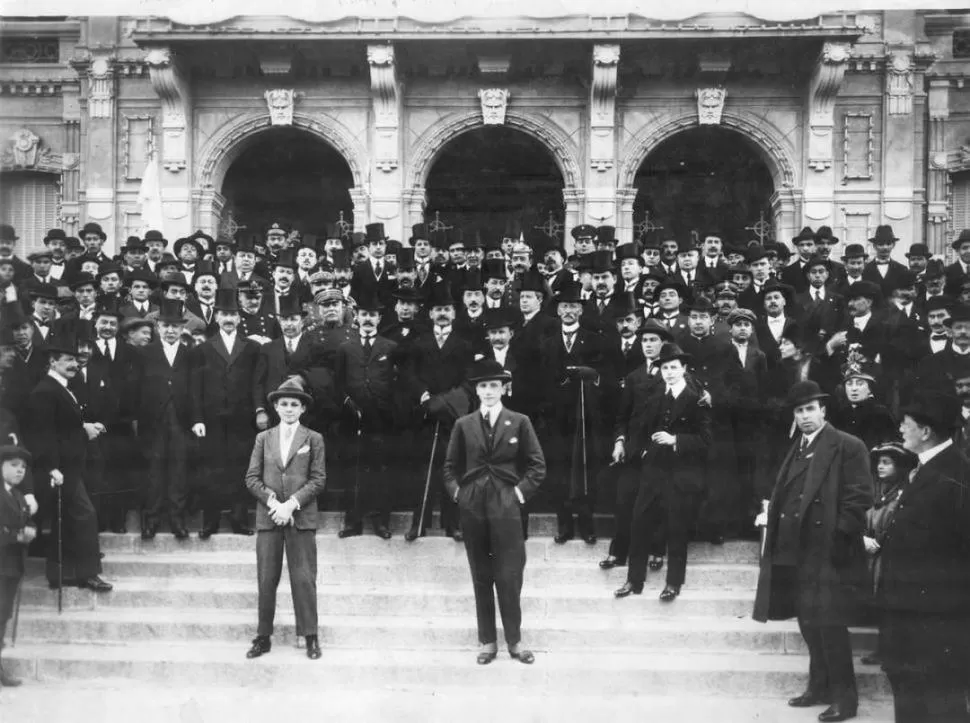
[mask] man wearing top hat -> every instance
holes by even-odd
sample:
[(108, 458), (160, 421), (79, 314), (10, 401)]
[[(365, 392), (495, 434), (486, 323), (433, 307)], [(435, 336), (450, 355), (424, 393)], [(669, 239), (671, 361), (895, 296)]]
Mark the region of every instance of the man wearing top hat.
[(303, 372), (310, 365), (312, 349), (311, 339), (304, 331), (306, 311), (294, 298), (284, 300), (277, 318), (277, 322), (281, 330), (281, 336), (261, 346), (255, 374), (255, 388), (256, 422), (257, 428), (262, 431), (276, 423), (272, 406), (268, 402), (268, 394), (290, 377)]
[(258, 629), (246, 658), (255, 659), (271, 651), (276, 605), (276, 592), (281, 577), (284, 550), (288, 567), (296, 622), (296, 634), (305, 638), (307, 658), (315, 660), (321, 657), (318, 635), (317, 594), (317, 552), (315, 536), (318, 525), (317, 497), (323, 492), (326, 481), (326, 451), (323, 436), (301, 424), (301, 418), (312, 400), (296, 378), (285, 381), (267, 396), (280, 423), (256, 436), (245, 475), (245, 487), (257, 501), (257, 515)]
[(549, 495), (556, 508), (558, 524), (557, 545), (573, 539), (575, 531), (573, 515), (577, 515), (578, 533), (588, 545), (596, 542), (593, 520), (596, 475), (605, 455), (603, 448), (604, 411), (601, 404), (602, 393), (613, 377), (609, 367), (606, 342), (600, 334), (581, 325), (580, 320), (583, 308), (579, 284), (574, 284), (562, 291), (556, 302), (560, 327), (540, 342), (543, 399), (540, 403), (540, 413), (544, 421), (543, 444), (550, 471)]
[(460, 308), (457, 312), (454, 325), (455, 333), (459, 334), (472, 349), (476, 356), (484, 355), (487, 345), (485, 327), (486, 312), (485, 308), (486, 298), (480, 271), (476, 270), (468, 270), (463, 275), (464, 286), (458, 290), (460, 297)]
[(431, 517), (431, 510), (435, 497), (441, 497), (441, 524), (447, 535), (461, 542), (461, 533), (457, 526), (457, 514), (453, 502), (444, 494), (440, 473), (440, 466), (444, 456), (444, 444), (438, 443), (435, 456), (431, 457), (435, 432), (439, 433), (439, 441), (446, 439), (459, 413), (464, 414), (469, 400), (464, 386), (467, 370), (474, 358), (474, 349), (454, 330), (455, 306), (451, 289), (445, 282), (432, 287), (427, 304), (433, 328), (417, 339), (411, 352), (410, 366), (406, 374), (411, 395), (425, 417), (420, 434), (425, 437), (412, 464), (426, 470), (425, 460), (431, 459), (432, 483), (427, 504), (423, 507), (426, 515), (421, 515), (421, 499), (416, 500), (417, 505), (411, 527), (405, 537), (410, 542), (423, 534)]
[(222, 507), (228, 500), (231, 509), (231, 524), (234, 534), (252, 535), (247, 518), (247, 494), (242, 482), (246, 464), (255, 434), (256, 408), (254, 397), (256, 367), (259, 355), (259, 345), (243, 336), (239, 329), (240, 316), (236, 293), (229, 289), (219, 289), (215, 306), (218, 332), (198, 348), (192, 376), (192, 390), (195, 406), (192, 433), (201, 440), (206, 471), (200, 495), (203, 512), (203, 527), (199, 534), (200, 539), (207, 539), (218, 531)]
[(651, 554), (655, 554), (654, 543), (658, 529), (665, 525), (668, 559), (665, 587), (660, 596), (660, 601), (671, 602), (678, 597), (686, 576), (688, 540), (702, 502), (707, 474), (707, 450), (711, 441), (710, 408), (701, 403), (701, 393), (687, 383), (686, 371), (690, 358), (674, 343), (665, 343), (653, 363), (659, 370), (665, 387), (657, 387), (643, 410), (643, 424), (634, 438), (623, 441), (624, 455), (640, 459), (640, 480), (632, 515), (627, 581), (613, 594), (618, 598), (642, 593)]
[(525, 562), (525, 549), (520, 509), (542, 484), (546, 471), (542, 449), (528, 417), (504, 408), (502, 401), (505, 386), (512, 376), (495, 361), (483, 360), (472, 368), (469, 381), (474, 384), (480, 405), (479, 409), (459, 418), (451, 432), (444, 464), (444, 483), (448, 495), (458, 506), (475, 595), (480, 650), (476, 661), (482, 665), (491, 663), (497, 655), (497, 636), (495, 614), (496, 594), (508, 649), (512, 658), (526, 664), (534, 663), (534, 654), (521, 646), (521, 613), (520, 598)]
[(513, 386), (516, 396), (515, 409), (527, 415), (538, 426), (541, 422), (540, 411), (545, 383), (545, 375), (542, 364), (542, 340), (558, 330), (557, 318), (542, 311), (543, 307), (552, 299), (547, 283), (534, 268), (523, 275), (518, 307), (521, 321), (516, 325), (510, 347), (517, 364), (516, 382)]
[(188, 538), (185, 519), (188, 494), (187, 485), (190, 428), (193, 424), (195, 403), (191, 383), (195, 352), (180, 342), (185, 324), (183, 302), (176, 300), (162, 299), (155, 322), (155, 339), (138, 350), (137, 379), (132, 405), (135, 412), (136, 432), (148, 462), (148, 475), (144, 490), (142, 513), (142, 539), (153, 539), (163, 518), (167, 517), (172, 532), (178, 540)]
[[(185, 305), (189, 297), (190, 287), (189, 283), (181, 272), (164, 274), (160, 281), (159, 286), (162, 293), (162, 299), (181, 301), (185, 326), (185, 330), (191, 334), (198, 332), (204, 332), (206, 325), (202, 319), (187, 309)], [(158, 311), (150, 311), (145, 318), (155, 321), (158, 317)]]
[(103, 253), (102, 249), (107, 237), (101, 226), (94, 222), (88, 222), (81, 230), (79, 235), (83, 243), (85, 249), (83, 254), (67, 262), (65, 269), (66, 275), (69, 279), (81, 271), (81, 265), (84, 260), (92, 260), (100, 264), (110, 260), (108, 256)]
[(608, 343), (616, 342), (616, 330), (614, 322), (617, 307), (623, 307), (623, 297), (615, 295), (616, 281), (616, 273), (612, 258), (612, 253), (608, 251), (596, 251), (590, 257), (593, 288), (593, 296), (586, 302), (581, 321), (584, 326), (608, 338)]
[(891, 253), (898, 239), (894, 234), (891, 225), (879, 225), (876, 230), (874, 237), (869, 239), (875, 251), (875, 258), (866, 264), (863, 273), (863, 279), (877, 284), (880, 288), (883, 298), (889, 298), (893, 289), (898, 286), (898, 278), (901, 273), (907, 271), (906, 266), (891, 258)]
[(349, 427), (357, 431), (356, 444), (362, 447), (356, 451), (361, 458), (353, 480), (347, 486), (348, 502), (344, 525), (339, 537), (355, 536), (362, 533), (363, 518), (369, 516), (376, 534), (383, 539), (390, 539), (389, 525), (392, 500), (388, 464), (394, 426), (394, 392), (398, 377), (396, 343), (378, 334), (383, 306), (376, 296), (359, 298), (356, 312), (358, 333), (338, 347), (335, 365), (335, 382), (337, 393), (350, 419)]
[(867, 585), (866, 555), (862, 539), (866, 523), (866, 512), (874, 501), (868, 451), (862, 441), (833, 427), (826, 419), (827, 396), (813, 380), (795, 383), (787, 398), (798, 432), (781, 467), (767, 511), (767, 526), (753, 617), (757, 621), (796, 619), (810, 654), (809, 679), (806, 691), (788, 702), (791, 707), (829, 706), (818, 717), (821, 722), (841, 721), (856, 716), (858, 700), (848, 625), (855, 623), (860, 595)]
[(356, 299), (363, 295), (376, 295), (380, 298), (382, 303), (390, 302), (389, 294), (394, 289), (394, 281), (389, 277), (390, 271), (385, 257), (387, 248), (387, 237), (382, 223), (372, 223), (366, 225), (366, 241), (368, 253), (368, 260), (357, 264), (353, 269), (353, 276), (350, 293)]
[[(33, 478), (40, 505), (39, 521), (49, 520), (51, 527), (47, 563), (47, 579), (52, 588), (57, 588), (60, 577), (65, 585), (74, 585), (98, 592), (109, 592), (113, 587), (100, 577), (101, 565), (97, 518), (84, 481), (87, 442), (96, 438), (105, 431), (102, 425), (84, 421), (81, 407), (68, 385), (78, 372), (78, 351), (72, 340), (70, 345), (49, 345), (46, 350), (48, 365), (47, 374), (40, 379), (28, 397), (23, 424), (27, 446), (33, 454)], [(57, 525), (57, 494), (62, 498), (62, 525)], [(58, 567), (59, 535), (63, 557), (63, 572)]]

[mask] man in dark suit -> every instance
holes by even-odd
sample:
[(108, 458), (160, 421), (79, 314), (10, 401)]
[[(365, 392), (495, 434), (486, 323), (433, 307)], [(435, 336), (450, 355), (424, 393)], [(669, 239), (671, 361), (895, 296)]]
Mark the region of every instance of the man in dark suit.
[(951, 440), (951, 434), (962, 419), (960, 402), (950, 393), (924, 392), (902, 410), (903, 420), (899, 427), (905, 448), (919, 456), (919, 466), (898, 501), (893, 520), (880, 549), (882, 576), (877, 602), (884, 612), (880, 628), (880, 653), (893, 691), (896, 723), (970, 721), (967, 710), (968, 672), (970, 665), (970, 503), (967, 476), (970, 461)]
[(147, 456), (148, 476), (144, 491), (141, 537), (146, 540), (154, 539), (166, 505), (171, 532), (180, 540), (188, 537), (185, 521), (188, 494), (187, 487), (189, 442), (189, 432), (194, 416), (194, 399), (190, 384), (194, 353), (180, 342), (185, 323), (182, 301), (162, 299), (156, 324), (156, 339), (138, 350), (136, 395), (132, 405), (135, 411), (136, 433)]
[(312, 345), (309, 335), (304, 333), (306, 311), (296, 298), (286, 298), (276, 319), (281, 330), (281, 337), (261, 345), (255, 373), (254, 404), (256, 411), (256, 423), (259, 430), (264, 430), (278, 422), (271, 407), (267, 403), (267, 395), (289, 377), (302, 372), (311, 362)]
[(807, 351), (815, 355), (821, 354), (829, 337), (843, 325), (845, 317), (844, 301), (842, 297), (833, 291), (829, 283), (833, 267), (832, 262), (819, 256), (815, 256), (804, 265), (804, 271), (808, 280), (808, 288), (795, 296), (795, 305), (798, 309), (791, 312), (800, 318), (802, 328), (802, 337)]
[(475, 387), (481, 409), (459, 418), (451, 433), (443, 470), (446, 492), (459, 506), (460, 518), (475, 594), (479, 642), (482, 647), (476, 662), (484, 665), (493, 661), (497, 653), (495, 599), (497, 595), (507, 645), (512, 658), (526, 664), (534, 663), (534, 655), (521, 647), (521, 613), (520, 598), (526, 555), (520, 514), (521, 506), (535, 493), (545, 477), (545, 459), (529, 417), (503, 408), (501, 399), (512, 376), (495, 361), (483, 360), (472, 369), (469, 380)]
[(338, 347), (335, 362), (335, 382), (337, 393), (352, 420), (351, 425), (358, 433), (356, 437), (358, 467), (356, 471), (353, 487), (347, 489), (354, 497), (347, 504), (344, 526), (338, 535), (343, 538), (362, 534), (362, 518), (371, 516), (375, 533), (385, 541), (392, 536), (389, 528), (391, 505), (388, 468), (390, 437), (394, 428), (394, 390), (399, 372), (395, 364), (397, 343), (377, 334), (383, 306), (376, 296), (359, 298), (356, 315), (359, 332)]
[(7, 224), (0, 224), (0, 258), (5, 260), (9, 259), (13, 266), (15, 283), (32, 275), (32, 268), (30, 264), (17, 257), (13, 252), (14, 247), (16, 242), (19, 238), (14, 227)]
[(874, 236), (869, 239), (875, 251), (876, 257), (865, 265), (862, 276), (864, 280), (876, 283), (879, 287), (884, 299), (889, 299), (893, 290), (899, 286), (899, 278), (904, 272), (908, 273), (907, 267), (891, 258), (893, 248), (899, 239), (895, 236), (890, 225), (879, 225)]
[(453, 329), (455, 309), (451, 288), (445, 283), (439, 283), (430, 289), (428, 304), (432, 326), (431, 331), (424, 333), (415, 343), (411, 353), (410, 366), (405, 375), (412, 397), (423, 412), (422, 429), (432, 431), (419, 447), (422, 451), (421, 457), (414, 455), (411, 464), (424, 466), (424, 461), (430, 457), (431, 482), (426, 505), (420, 500), (405, 540), (412, 541), (423, 535), (431, 516), (431, 508), (436, 496), (441, 498), (441, 524), (447, 535), (461, 542), (462, 536), (457, 524), (457, 511), (450, 497), (444, 494), (439, 470), (444, 456), (443, 444), (434, 445), (435, 435), (448, 435), (457, 417), (466, 413), (471, 400), (464, 385), (467, 371), (474, 358), (474, 351)]
[(616, 283), (616, 273), (610, 251), (597, 251), (591, 255), (589, 271), (592, 273), (593, 295), (585, 304), (581, 320), (583, 326), (606, 338), (607, 343), (616, 342), (618, 335), (615, 322), (617, 308), (622, 308), (624, 304), (622, 296), (615, 293)]
[(545, 338), (541, 345), (544, 399), (541, 404), (544, 423), (543, 445), (549, 462), (550, 479), (556, 482), (548, 489), (558, 517), (558, 534), (554, 537), (556, 544), (563, 544), (574, 537), (574, 513), (577, 518), (579, 533), (587, 544), (595, 544), (596, 539), (593, 521), (596, 476), (604, 455), (604, 424), (600, 384), (610, 382), (612, 372), (608, 369), (605, 342), (599, 334), (579, 324), (582, 311), (581, 288), (579, 283), (564, 288), (556, 301), (561, 330)]
[(66, 262), (65, 275), (70, 280), (82, 270), (82, 265), (86, 260), (94, 261), (99, 265), (110, 260), (108, 256), (103, 253), (102, 249), (107, 237), (101, 226), (93, 222), (88, 222), (81, 230), (79, 235), (85, 247), (84, 253)]
[(118, 309), (124, 318), (131, 318), (135, 317), (144, 319), (152, 312), (158, 309), (157, 304), (151, 301), (152, 291), (158, 286), (158, 281), (154, 274), (146, 269), (138, 269), (125, 276), (125, 283), (128, 289), (128, 300)]
[(257, 519), (258, 623), (257, 634), (247, 655), (250, 660), (270, 652), (275, 614), (277, 589), (281, 578), (284, 553), (286, 557), (296, 620), (296, 635), (306, 637), (306, 656), (313, 661), (321, 657), (318, 637), (317, 598), (317, 554), (315, 536), (318, 525), (317, 496), (323, 492), (326, 480), (324, 437), (298, 423), (311, 400), (297, 379), (286, 381), (268, 395), (281, 424), (257, 434), (245, 476), (246, 489), (257, 499)]
[(963, 229), (957, 237), (951, 244), (951, 248), (957, 253), (958, 258), (944, 269), (946, 293), (955, 297), (964, 281), (970, 277), (970, 229)]
[[(610, 544), (608, 556), (598, 564), (603, 570), (626, 565), (629, 549), (633, 507), (640, 484), (640, 456), (633, 447), (642, 436), (648, 400), (663, 382), (658, 367), (653, 363), (658, 357), (663, 344), (672, 341), (673, 337), (668, 328), (653, 319), (648, 319), (638, 328), (638, 337), (644, 360), (639, 367), (629, 373), (623, 380), (613, 431), (614, 443), (611, 466), (617, 470), (616, 481), (615, 532)], [(656, 562), (665, 556), (665, 545), (659, 544), (650, 550), (653, 565), (651, 569), (657, 569)], [(635, 453), (627, 454), (627, 443)]]
[[(558, 330), (557, 320), (543, 311), (543, 306), (548, 300), (548, 288), (538, 271), (531, 269), (522, 275), (522, 283), (519, 294), (519, 310), (522, 322), (515, 328), (510, 348), (517, 365), (513, 390), (515, 397), (515, 409), (528, 416), (538, 424), (540, 419), (539, 410), (542, 403), (545, 375), (542, 368), (541, 345), (544, 339)], [(569, 283), (559, 289), (569, 288)]]
[(804, 227), (798, 235), (791, 239), (799, 255), (794, 262), (783, 269), (780, 275), (781, 281), (794, 289), (795, 293), (806, 291), (809, 285), (805, 266), (815, 253), (816, 247), (816, 233), (809, 227)]
[[(75, 585), (99, 592), (109, 592), (113, 587), (102, 579), (97, 517), (87, 492), (84, 480), (87, 441), (96, 438), (105, 431), (103, 425), (83, 422), (82, 411), (76, 397), (68, 389), (68, 382), (78, 374), (78, 350), (72, 341), (47, 346), (48, 371), (31, 392), (26, 404), (25, 433), (28, 447), (34, 455), (33, 475), (37, 494), (42, 493), (40, 516), (51, 521), (51, 534), (48, 545), (47, 580), (56, 589), (60, 578), (67, 585)], [(62, 527), (57, 524), (57, 502), (50, 486), (58, 488), (58, 494), (62, 499)], [(58, 548), (63, 550), (63, 575), (59, 574)]]
[(363, 296), (377, 296), (384, 304), (391, 303), (391, 294), (394, 290), (395, 282), (390, 278), (385, 257), (387, 246), (387, 237), (382, 223), (372, 223), (366, 225), (366, 241), (368, 256), (367, 260), (354, 265), (350, 292), (355, 300)]
[(868, 451), (861, 441), (827, 424), (825, 401), (829, 398), (814, 381), (793, 384), (787, 400), (799, 431), (780, 469), (767, 513), (767, 527), (753, 617), (760, 622), (796, 618), (810, 653), (808, 690), (788, 702), (793, 708), (830, 704), (818, 719), (824, 723), (855, 717), (858, 700), (848, 626), (854, 622), (859, 597), (867, 582), (866, 555), (862, 539), (868, 510), (874, 501)]
[(206, 474), (201, 479), (200, 499), (203, 510), (203, 525), (199, 535), (203, 541), (218, 531), (222, 505), (227, 500), (231, 507), (231, 527), (234, 534), (253, 535), (247, 520), (246, 489), (241, 483), (255, 432), (255, 412), (254, 393), (256, 365), (259, 357), (259, 344), (243, 337), (238, 328), (240, 317), (236, 293), (230, 289), (220, 289), (215, 302), (216, 320), (220, 330), (197, 349), (196, 362), (193, 369), (192, 392), (195, 405), (192, 432), (202, 443)]
[(688, 333), (687, 316), (682, 309), (689, 301), (689, 291), (684, 285), (673, 279), (671, 279), (658, 285), (655, 294), (658, 305), (657, 313), (653, 317), (660, 323), (664, 324), (671, 332), (675, 339), (682, 334)]
[(38, 341), (34, 326), (18, 301), (4, 303), (0, 309), (0, 344), (10, 345), (14, 351), (9, 367), (3, 374), (2, 402), (4, 407), (10, 410), (16, 418), (23, 420), (26, 412), (26, 401), (30, 393), (36, 385), (47, 373), (47, 361), (43, 340)]
[(627, 454), (641, 457), (640, 483), (633, 510), (628, 573), (626, 583), (613, 594), (618, 598), (642, 593), (654, 536), (657, 528), (666, 522), (668, 562), (665, 587), (660, 596), (661, 601), (670, 602), (676, 599), (685, 580), (689, 534), (695, 525), (703, 495), (706, 477), (707, 451), (711, 441), (710, 408), (701, 404), (699, 391), (687, 385), (686, 374), (689, 358), (676, 344), (666, 343), (653, 364), (659, 367), (666, 390), (659, 389), (648, 399), (644, 413), (644, 422), (637, 439), (631, 441)]
[(794, 299), (794, 289), (789, 285), (780, 283), (773, 279), (764, 286), (764, 314), (756, 327), (758, 346), (765, 354), (770, 369), (780, 361), (779, 343), (782, 337), (788, 335), (797, 335), (800, 326), (794, 315), (797, 311)]

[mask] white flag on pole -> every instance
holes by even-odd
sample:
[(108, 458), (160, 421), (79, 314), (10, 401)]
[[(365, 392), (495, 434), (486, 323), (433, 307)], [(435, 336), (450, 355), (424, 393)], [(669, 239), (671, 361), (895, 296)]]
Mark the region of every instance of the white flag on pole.
[(152, 229), (160, 231), (164, 234), (161, 192), (157, 154), (153, 152), (144, 170), (138, 197), (138, 203), (141, 220), (141, 227), (138, 234), (143, 237), (146, 231)]

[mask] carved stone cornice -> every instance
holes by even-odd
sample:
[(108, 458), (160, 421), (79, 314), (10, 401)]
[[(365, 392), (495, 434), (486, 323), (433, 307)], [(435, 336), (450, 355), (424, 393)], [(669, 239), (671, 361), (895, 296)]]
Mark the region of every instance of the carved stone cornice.
[(810, 139), (809, 144), (809, 166), (816, 171), (823, 171), (832, 166), (832, 133), (834, 126), (834, 114), (835, 100), (841, 86), (850, 58), (850, 50), (848, 44), (827, 42), (823, 45), (810, 81), (808, 98), (809, 108)]
[(377, 167), (384, 172), (392, 172), (399, 164), (399, 134), (401, 111), (402, 86), (399, 81), (394, 46), (390, 44), (367, 45), (367, 59), (370, 70), (371, 87), (376, 135), (375, 139), (376, 161)]
[(0, 171), (32, 171), (44, 173), (61, 174), (77, 167), (80, 158), (77, 153), (55, 153), (45, 144), (41, 138), (27, 128), (20, 128), (11, 135), (3, 145), (0, 155)]
[(179, 172), (186, 167), (186, 148), (185, 134), (188, 114), (187, 110), (189, 101), (188, 86), (172, 51), (167, 48), (153, 48), (146, 54), (145, 61), (149, 67), (151, 83), (161, 102), (162, 116), (163, 145), (162, 166), (172, 172)]
[(913, 53), (904, 49), (897, 49), (889, 52), (886, 58), (885, 89), (887, 100), (887, 111), (889, 115), (908, 115), (912, 112), (914, 88), (914, 73), (915, 69)]
[(590, 90), (591, 96), (591, 124), (595, 127), (615, 127), (615, 106), (620, 45), (593, 45), (592, 81)]

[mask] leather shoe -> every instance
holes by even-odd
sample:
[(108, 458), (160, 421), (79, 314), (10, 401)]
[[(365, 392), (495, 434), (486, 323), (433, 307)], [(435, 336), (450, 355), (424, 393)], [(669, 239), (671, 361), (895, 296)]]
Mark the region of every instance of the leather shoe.
[(857, 711), (855, 707), (850, 708), (837, 703), (835, 703), (818, 715), (818, 720), (824, 723), (832, 723), (849, 719), (857, 716)]
[(582, 538), (586, 544), (591, 545), (595, 545), (597, 541), (596, 534), (586, 534), (582, 535)]
[(664, 602), (669, 602), (674, 600), (680, 593), (680, 587), (667, 585), (659, 596), (659, 599)]
[(19, 687), (23, 682), (0, 667), (0, 687)]
[(488, 665), (496, 659), (497, 655), (497, 650), (483, 650), (477, 654), (476, 661), (477, 665)]
[(512, 658), (524, 664), (530, 665), (534, 663), (535, 657), (531, 651), (517, 648), (513, 652), (510, 648), (509, 653)]
[(219, 529), (218, 525), (205, 525), (199, 530), (198, 536), (200, 540), (208, 540), (212, 535), (217, 533)]
[(599, 567), (602, 569), (607, 570), (626, 565), (626, 560), (622, 560), (614, 556), (610, 555), (605, 559), (599, 562)]
[(94, 576), (83, 581), (79, 585), (79, 587), (89, 589), (95, 592), (101, 593), (102, 592), (110, 592), (113, 588), (113, 586), (105, 581), (99, 576)]
[(407, 542), (411, 542), (415, 541), (418, 537), (423, 536), (423, 533), (419, 531), (417, 527), (411, 527), (405, 534), (405, 539)]
[(572, 532), (567, 533), (565, 532), (561, 532), (554, 537), (554, 542), (561, 545), (573, 539), (574, 536)]
[(172, 532), (176, 540), (184, 540), (189, 538), (189, 532), (182, 523), (172, 523)]
[(306, 636), (306, 654), (309, 659), (316, 660), (321, 657), (321, 651), (318, 640), (318, 636), (314, 635)]
[(633, 594), (639, 595), (642, 594), (643, 588), (643, 584), (635, 585), (627, 580), (622, 587), (614, 591), (614, 597), (619, 598), (623, 598)]
[(141, 539), (146, 541), (154, 539), (157, 533), (157, 528), (154, 523), (148, 522), (142, 527), (141, 534)]
[(257, 658), (264, 654), (269, 653), (272, 646), (270, 636), (257, 636), (252, 642), (252, 646), (246, 654), (247, 658), (252, 659)]
[(375, 535), (384, 540), (388, 540), (392, 538), (392, 534), (387, 527), (383, 525), (380, 525), (375, 528)]
[(449, 536), (456, 542), (462, 543), (464, 539), (463, 534), (460, 529), (456, 529), (449, 533)]
[(801, 695), (791, 699), (787, 702), (789, 706), (798, 708), (811, 707), (819, 705), (829, 705), (832, 701), (825, 695), (816, 693), (812, 691), (807, 691)]
[(658, 571), (662, 569), (664, 564), (664, 557), (656, 557), (658, 558), (652, 559), (648, 562), (648, 566), (649, 570), (654, 571)]
[(233, 534), (245, 536), (250, 536), (254, 535), (254, 530), (244, 523), (240, 522), (231, 522), (231, 529)]
[(352, 526), (350, 527), (345, 527), (338, 532), (338, 537), (341, 539), (358, 536), (362, 535), (362, 530), (361, 526)]

